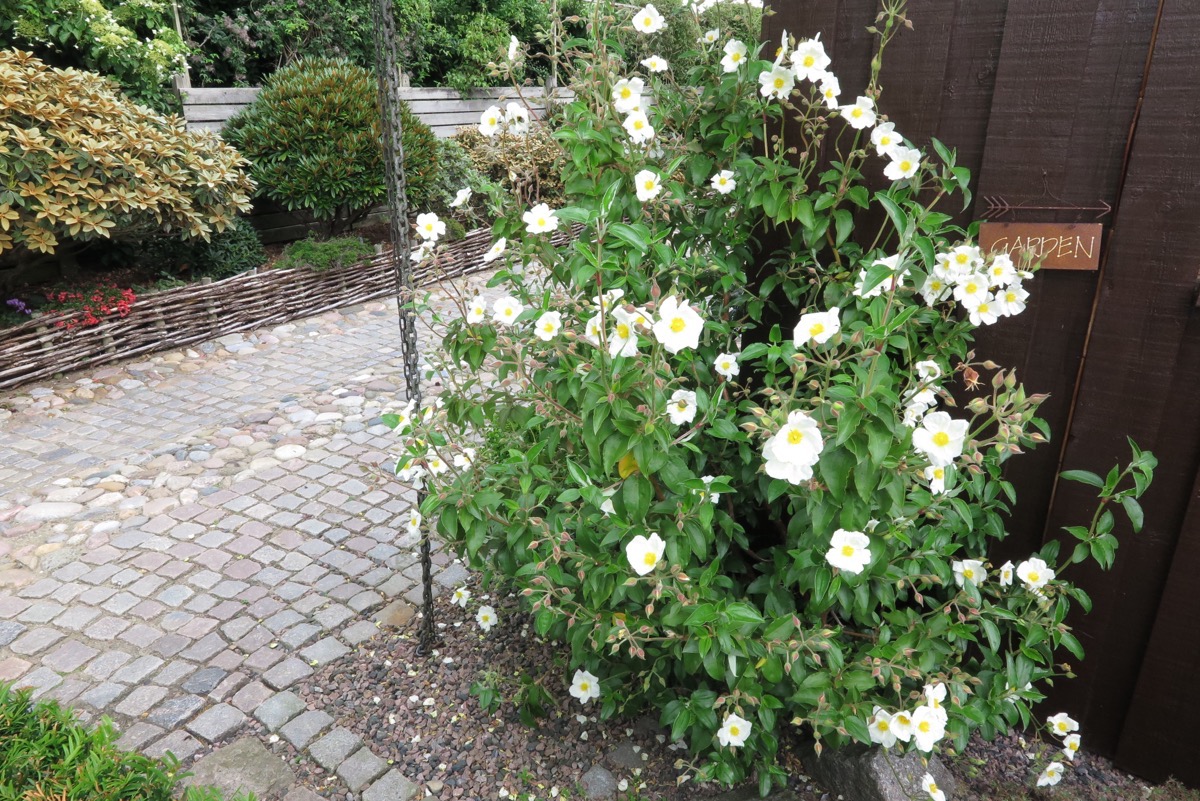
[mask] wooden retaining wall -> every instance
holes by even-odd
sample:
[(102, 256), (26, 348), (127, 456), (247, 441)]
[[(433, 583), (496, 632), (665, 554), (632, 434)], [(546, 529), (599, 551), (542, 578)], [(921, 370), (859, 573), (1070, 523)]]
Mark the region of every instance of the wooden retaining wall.
[[(206, 284), (196, 284), (138, 297), (127, 317), (106, 319), (98, 325), (71, 329), (57, 326), (75, 317), (76, 312), (41, 316), (21, 325), (0, 330), (0, 389), (10, 388), (63, 373), (206, 341), (220, 336), (278, 324), (396, 293), (396, 278), (390, 258), (386, 254), (360, 264), (319, 273), (306, 268), (247, 273)], [(491, 232), (483, 228), (448, 246), (435, 263), (421, 265), (415, 276), (418, 285), (463, 275), (486, 267), (480, 259), (492, 245)], [(559, 231), (552, 241), (562, 245), (572, 236), (568, 230)]]

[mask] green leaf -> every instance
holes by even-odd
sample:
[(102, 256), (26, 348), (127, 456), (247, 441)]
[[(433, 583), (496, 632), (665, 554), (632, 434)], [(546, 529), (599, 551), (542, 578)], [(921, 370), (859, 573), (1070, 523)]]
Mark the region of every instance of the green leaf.
[(632, 226), (624, 223), (615, 223), (609, 227), (608, 231), (631, 247), (643, 254), (647, 253), (649, 249), (648, 236), (642, 233)]
[(847, 209), (838, 209), (833, 212), (833, 217), (836, 233), (835, 242), (838, 247), (848, 238), (853, 229), (854, 223), (852, 214)]
[(1139, 502), (1130, 496), (1126, 496), (1121, 499), (1122, 505), (1131, 522), (1133, 532), (1137, 533), (1142, 530), (1144, 522), (1144, 514)]
[(1103, 479), (1096, 474), (1089, 471), (1081, 470), (1069, 470), (1061, 473), (1060, 477), (1065, 480), (1083, 483), (1097, 488), (1101, 488), (1105, 485)]
[(819, 463), (820, 475), (828, 487), (833, 498), (840, 502), (844, 497), (850, 474), (854, 468), (856, 461), (853, 455), (845, 448), (829, 448), (821, 455)]

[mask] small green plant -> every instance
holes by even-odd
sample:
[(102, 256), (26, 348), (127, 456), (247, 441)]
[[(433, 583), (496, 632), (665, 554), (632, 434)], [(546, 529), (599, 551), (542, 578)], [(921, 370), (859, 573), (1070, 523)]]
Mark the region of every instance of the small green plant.
[[(38, 799), (77, 799), (89, 801), (172, 801), (177, 782), (188, 774), (181, 772), (179, 761), (170, 752), (163, 759), (155, 759), (136, 753), (119, 750), (115, 744), (119, 735), (107, 718), (92, 730), (74, 719), (72, 711), (52, 701), (31, 701), (29, 690), (18, 690), (0, 683), (0, 801), (34, 801)], [(184, 801), (221, 801), (221, 795), (213, 788), (188, 788), (183, 795)], [(253, 796), (242, 795), (232, 801), (253, 801)]]
[(549, 710), (557, 705), (554, 698), (544, 687), (544, 677), (535, 678), (523, 671), (511, 677), (492, 671), (485, 671), (480, 674), (480, 679), (471, 684), (470, 693), (479, 699), (481, 707), (490, 713), (496, 713), (507, 701), (515, 707), (522, 722), (531, 727), (536, 726), (537, 719), (545, 716)]
[(352, 265), (370, 258), (375, 253), (371, 245), (356, 237), (341, 237), (323, 241), (312, 239), (300, 240), (289, 244), (276, 264), (277, 269), (286, 269), (308, 268), (315, 272), (323, 272), (330, 269)]
[[(253, 103), (230, 120), (221, 133), (251, 161), (251, 173), (258, 186), (258, 195), (270, 198), (291, 211), (305, 213), (325, 225), (327, 237), (345, 232), (386, 197), (376, 81), (371, 72), (344, 60), (316, 58), (301, 60), (278, 71), (267, 82)], [(404, 106), (402, 111), (405, 166), (409, 198), (415, 204), (425, 204), (437, 170), (437, 142), (430, 129)]]

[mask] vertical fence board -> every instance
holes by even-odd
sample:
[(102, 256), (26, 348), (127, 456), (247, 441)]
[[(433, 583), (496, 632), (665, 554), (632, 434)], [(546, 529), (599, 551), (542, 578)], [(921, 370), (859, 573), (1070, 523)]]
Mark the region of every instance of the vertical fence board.
[[(1121, 741), (1127, 766), (1162, 777), (1166, 768), (1200, 778), (1193, 754), (1197, 743), (1193, 731), (1182, 723), (1200, 712), (1195, 694), (1180, 693), (1193, 672), (1175, 678), (1168, 669), (1189, 653), (1170, 641), (1171, 634), (1187, 626), (1194, 640), (1194, 579), (1197, 569), (1195, 516), (1188, 529), (1184, 523), (1200, 457), (1200, 420), (1195, 412), (1200, 393), (1200, 327), (1193, 299), (1200, 255), (1200, 192), (1200, 131), (1183, 121), (1200, 119), (1200, 100), (1195, 91), (1200, 75), (1194, 53), (1200, 9), (1185, 0), (1167, 0), (1101, 287), (1097, 315), (1066, 453), (1066, 467), (1099, 467), (1127, 458), (1126, 433), (1160, 457), (1160, 468), (1146, 500), (1146, 529), (1135, 537), (1121, 526), (1122, 546), (1113, 574), (1101, 577), (1095, 570), (1083, 570), (1080, 579), (1094, 595), (1094, 612), (1078, 622), (1080, 638), (1093, 657), (1082, 665), (1079, 679), (1066, 685), (1060, 697), (1085, 714), (1082, 723), (1092, 743), (1109, 752)], [(1049, 514), (1049, 528), (1080, 522), (1090, 493), (1064, 483)], [(1168, 571), (1175, 571), (1169, 603), (1159, 604)], [(1157, 615), (1160, 625), (1153, 651), (1143, 653)], [(1129, 707), (1140, 669), (1144, 672), (1135, 710)], [(1121, 732), (1128, 711), (1130, 727)], [(1180, 704), (1190, 698), (1190, 711)]]

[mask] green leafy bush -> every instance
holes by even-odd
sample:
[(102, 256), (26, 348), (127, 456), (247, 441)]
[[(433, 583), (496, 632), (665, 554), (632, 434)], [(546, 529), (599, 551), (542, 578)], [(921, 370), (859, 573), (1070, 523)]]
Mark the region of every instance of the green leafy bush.
[[(278, 71), (267, 82), (254, 102), (227, 123), (222, 134), (248, 158), (260, 194), (326, 225), (329, 236), (344, 232), (386, 198), (376, 82), (370, 72), (343, 60), (316, 58), (301, 60)], [(402, 111), (404, 158), (411, 202), (426, 202), (437, 171), (437, 142), (430, 129), (405, 107)]]
[(357, 264), (374, 256), (374, 247), (357, 237), (341, 237), (322, 241), (310, 239), (300, 240), (289, 244), (275, 266), (280, 269), (307, 268), (317, 272), (322, 272), (335, 268)]
[(121, 251), (126, 263), (147, 272), (166, 277), (177, 277), (222, 279), (261, 267), (267, 261), (267, 254), (255, 229), (245, 218), (238, 218), (222, 232), (213, 234), (208, 241), (177, 238), (157, 238), (134, 243)]
[[(422, 518), (491, 582), (516, 593), (536, 632), (568, 644), (573, 670), (558, 681), (562, 700), (608, 716), (649, 708), (697, 754), (693, 777), (734, 783), (755, 771), (763, 793), (784, 777), (773, 761), (784, 728), (799, 726), (823, 747), (859, 742), (927, 753), (1030, 723), (1044, 686), (1070, 674), (1062, 658), (1083, 648), (1064, 621), (1073, 604), (1089, 609), (1089, 596), (1063, 576), (1087, 558), (1111, 567), (1119, 507), (1137, 531), (1155, 457), (1133, 446), (1132, 463), (1107, 474), (1067, 473), (1097, 489), (1100, 502), (1091, 524), (1068, 529), (1076, 550), (1062, 554), (1056, 539), (1015, 564), (989, 564), (989, 546), (1005, 536), (1005, 514), (1017, 499), (1003, 472), (1008, 459), (1047, 440), (1038, 396), (972, 349), (974, 330), (1021, 314), (1036, 264), (980, 251), (973, 235), (937, 207), (968, 199), (969, 174), (936, 139), (915, 148), (882, 114), (878, 54), (867, 85), (838, 89), (819, 39), (761, 45), (723, 39), (704, 47), (688, 74), (642, 70), (606, 48), (566, 53), (575, 94), (555, 135), (562, 148), (563, 205), (555, 209), (496, 191), (493, 298), (461, 298), (462, 317), (445, 320), (444, 354), (428, 357), (448, 386), (427, 410), (406, 409), (386, 419), (405, 439), (397, 477), (427, 486)], [(656, 36), (657, 19), (597, 1), (590, 41), (610, 41), (607, 16)], [(879, 53), (904, 25), (903, 2), (888, 0), (878, 21)], [(1057, 714), (1045, 722), (1072, 755), (1074, 721)], [(582, 227), (571, 246), (554, 246), (549, 235), (572, 223)], [(482, 606), (475, 617), (487, 632), (498, 612)], [(785, 146), (771, 131), (797, 117)], [(1057, 782), (1064, 764), (1046, 764), (1044, 783)]]
[[(521, 202), (532, 204), (538, 202), (557, 204), (562, 200), (563, 186), (561, 169), (564, 152), (549, 125), (533, 122), (526, 133), (513, 133), (505, 129), (493, 136), (484, 136), (476, 126), (460, 128), (453, 138), (466, 153), (475, 171), (488, 181), (500, 187)], [(414, 208), (421, 207), (414, 202)]]
[(0, 5), (0, 48), (18, 48), (30, 51), (51, 66), (97, 72), (115, 80), (128, 97), (166, 114), (178, 110), (178, 98), (169, 86), (170, 75), (183, 71), (186, 48), (174, 28), (170, 0), (142, 0), (130, 3), (119, 0), (4, 0)]
[(0, 90), (5, 96), (0, 113), (0, 261), (29, 259), (38, 253), (53, 254), (63, 240), (123, 239), (170, 234), (203, 239), (230, 226), (238, 213), (249, 209), (249, 194), (253, 187), (237, 151), (205, 132), (186, 132), (182, 119), (161, 116), (120, 96), (109, 81), (88, 72), (52, 69), (27, 52), (0, 50)]
[[(17, 690), (0, 683), (0, 801), (33, 801), (37, 799), (86, 799), (90, 801), (172, 801), (177, 781), (187, 775), (180, 771), (178, 760), (171, 753), (161, 760), (118, 749), (115, 744), (119, 735), (106, 718), (93, 730), (75, 721), (72, 712), (51, 701), (31, 702), (29, 690)], [(220, 801), (220, 794), (211, 788), (188, 788), (183, 795), (184, 801)], [(253, 801), (252, 797), (238, 796), (246, 801)]]

